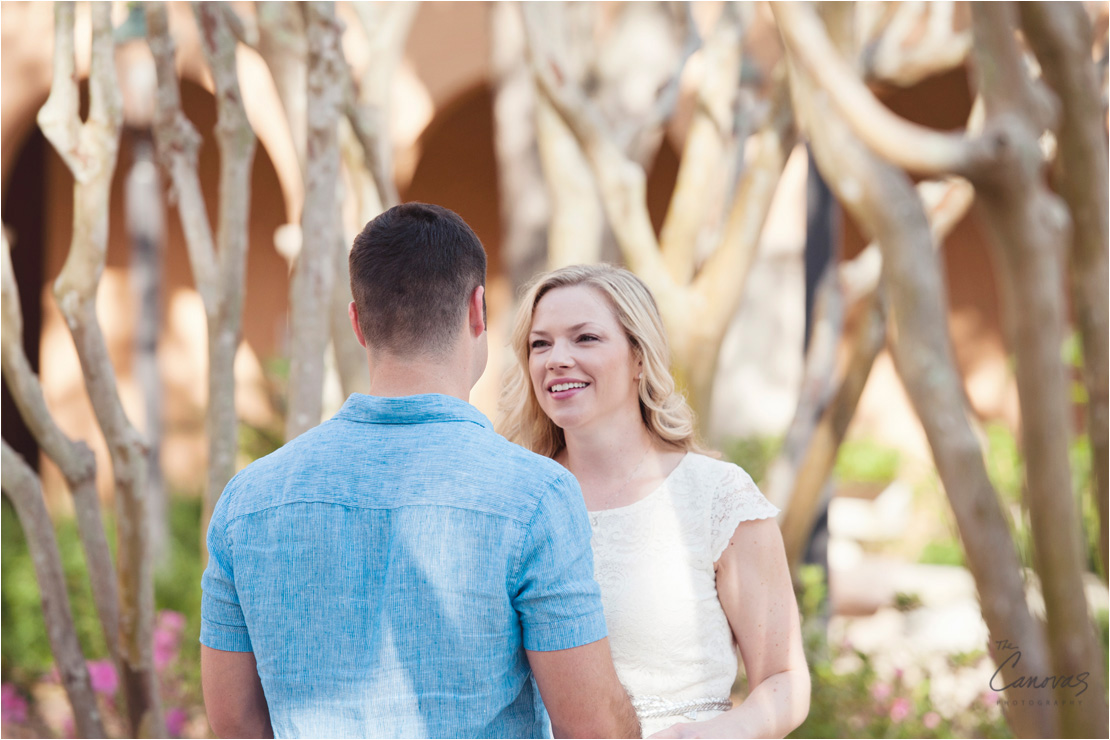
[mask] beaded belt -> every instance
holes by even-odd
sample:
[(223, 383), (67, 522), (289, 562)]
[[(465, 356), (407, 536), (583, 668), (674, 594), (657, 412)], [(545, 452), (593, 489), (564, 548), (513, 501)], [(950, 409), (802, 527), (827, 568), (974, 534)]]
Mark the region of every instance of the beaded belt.
[(727, 698), (708, 697), (682, 701), (671, 701), (658, 696), (632, 697), (631, 702), (638, 715), (641, 719), (665, 717), (675, 715), (688, 715), (698, 711), (709, 710), (719, 710), (726, 711), (732, 708), (732, 702)]

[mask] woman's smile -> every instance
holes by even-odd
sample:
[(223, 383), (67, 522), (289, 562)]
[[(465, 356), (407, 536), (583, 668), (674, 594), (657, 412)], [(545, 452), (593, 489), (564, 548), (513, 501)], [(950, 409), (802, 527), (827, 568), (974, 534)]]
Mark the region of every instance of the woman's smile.
[(581, 285), (556, 288), (545, 294), (536, 305), (529, 340), (529, 372), (534, 390), (541, 407), (554, 423), (564, 429), (582, 428), (617, 411), (638, 413), (639, 403), (636, 376), (639, 366), (625, 333), (607, 298), (594, 288)]

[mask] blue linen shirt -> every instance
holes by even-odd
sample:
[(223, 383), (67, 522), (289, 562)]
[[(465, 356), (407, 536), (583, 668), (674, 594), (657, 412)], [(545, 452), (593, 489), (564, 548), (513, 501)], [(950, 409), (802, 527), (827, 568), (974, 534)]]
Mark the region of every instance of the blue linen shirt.
[(254, 652), (276, 737), (550, 737), (550, 724), (523, 650), (549, 651), (576, 647), (606, 637), (599, 587), (594, 580), (588, 519), (577, 481), (557, 463), (522, 449), (496, 434), (487, 418), (466, 402), (439, 394), (385, 398), (354, 394), (334, 417), (245, 468), (228, 485), (215, 508), (208, 533), (209, 562), (203, 578), (201, 643), (216, 650)]

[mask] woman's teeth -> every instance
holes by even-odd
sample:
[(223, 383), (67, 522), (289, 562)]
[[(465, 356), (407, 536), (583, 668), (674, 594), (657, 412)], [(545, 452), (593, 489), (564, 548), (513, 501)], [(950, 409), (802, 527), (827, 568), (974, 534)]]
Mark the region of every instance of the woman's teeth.
[(551, 392), (559, 392), (576, 388), (585, 388), (587, 383), (573, 382), (571, 383), (562, 383), (553, 385), (550, 389)]

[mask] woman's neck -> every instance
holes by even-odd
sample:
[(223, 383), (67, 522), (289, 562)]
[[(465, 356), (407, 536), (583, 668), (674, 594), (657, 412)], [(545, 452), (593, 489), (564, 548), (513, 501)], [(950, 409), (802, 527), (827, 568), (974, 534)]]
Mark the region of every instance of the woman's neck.
[(635, 464), (648, 451), (654, 446), (654, 437), (637, 417), (635, 425), (608, 425), (602, 429), (565, 431), (566, 447), (556, 458), (578, 478), (616, 477), (625, 468)]

